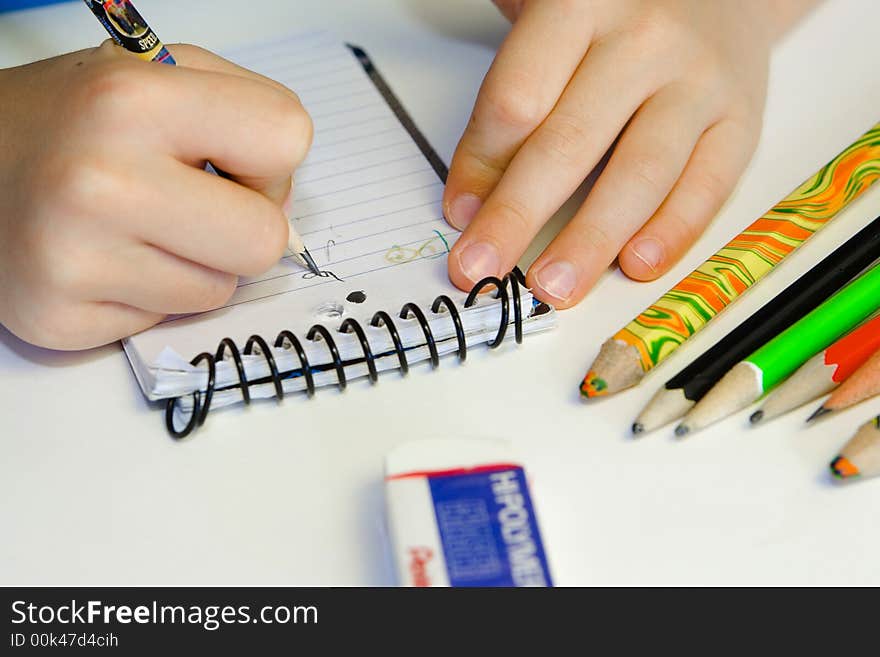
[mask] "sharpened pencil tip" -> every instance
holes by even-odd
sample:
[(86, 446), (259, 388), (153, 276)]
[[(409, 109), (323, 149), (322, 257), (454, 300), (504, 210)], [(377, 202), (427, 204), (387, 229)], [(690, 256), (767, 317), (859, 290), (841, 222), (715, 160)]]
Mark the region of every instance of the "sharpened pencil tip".
[(812, 422), (820, 417), (832, 412), (831, 410), (823, 406), (817, 409), (814, 413), (807, 418), (806, 422)]
[(758, 423), (763, 419), (764, 415), (764, 410), (757, 410), (751, 415), (749, 419), (750, 423), (754, 425)]
[(634, 435), (638, 435), (644, 432), (644, 426), (640, 423), (637, 422), (632, 424), (632, 432)]
[(686, 435), (690, 432), (690, 428), (687, 425), (681, 424), (675, 428), (674, 432), (677, 437), (682, 437)]

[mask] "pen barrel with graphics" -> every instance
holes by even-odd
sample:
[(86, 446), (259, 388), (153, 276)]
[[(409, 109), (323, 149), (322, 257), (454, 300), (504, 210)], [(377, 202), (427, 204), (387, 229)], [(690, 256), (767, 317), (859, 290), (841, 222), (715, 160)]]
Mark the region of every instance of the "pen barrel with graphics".
[(176, 64), (175, 60), (152, 29), (129, 0), (83, 0), (116, 43), (130, 52), (147, 61), (154, 61), (172, 65)]

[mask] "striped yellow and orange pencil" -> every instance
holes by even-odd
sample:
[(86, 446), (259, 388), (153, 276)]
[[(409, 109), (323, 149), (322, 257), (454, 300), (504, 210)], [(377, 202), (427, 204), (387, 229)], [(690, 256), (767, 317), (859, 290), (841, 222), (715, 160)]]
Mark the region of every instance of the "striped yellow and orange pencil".
[(855, 477), (868, 477), (880, 475), (880, 417), (875, 417), (861, 427), (830, 464), (832, 474), (841, 479), (851, 479)]
[(645, 374), (675, 351), (684, 341), (707, 325), (713, 318), (866, 190), (880, 177), (880, 123), (878, 123), (784, 199), (638, 316), (605, 343), (580, 386), (581, 394), (590, 397), (611, 394), (637, 384)]

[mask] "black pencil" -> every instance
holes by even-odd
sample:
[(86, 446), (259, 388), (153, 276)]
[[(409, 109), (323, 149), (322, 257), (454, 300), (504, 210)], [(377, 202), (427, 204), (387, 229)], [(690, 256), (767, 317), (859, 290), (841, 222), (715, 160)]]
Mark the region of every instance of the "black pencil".
[(814, 309), (880, 257), (880, 216), (810, 270), (667, 382), (652, 399), (633, 424), (633, 432), (637, 434), (655, 429), (681, 417), (715, 385), (727, 371), (754, 351)]

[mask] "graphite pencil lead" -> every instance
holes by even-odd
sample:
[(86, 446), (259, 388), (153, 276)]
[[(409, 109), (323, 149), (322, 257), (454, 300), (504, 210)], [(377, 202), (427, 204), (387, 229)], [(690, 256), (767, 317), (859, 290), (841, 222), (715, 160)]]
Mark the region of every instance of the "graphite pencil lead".
[(832, 412), (832, 410), (825, 407), (826, 406), (822, 406), (815, 410), (807, 419), (806, 422), (810, 423), (823, 416), (827, 414)]
[(760, 410), (756, 410), (750, 417), (749, 420), (752, 425), (757, 424), (763, 419), (764, 415), (764, 411)]
[(633, 421), (642, 427), (642, 432), (650, 432), (674, 421), (682, 419), (694, 405), (693, 401), (687, 398), (682, 388), (669, 389), (664, 386), (659, 389), (637, 417)]
[(634, 435), (638, 435), (644, 432), (644, 426), (638, 422), (634, 422), (631, 429)]
[(683, 437), (687, 435), (690, 431), (690, 427), (684, 424), (680, 424), (675, 428), (674, 432), (677, 437)]

